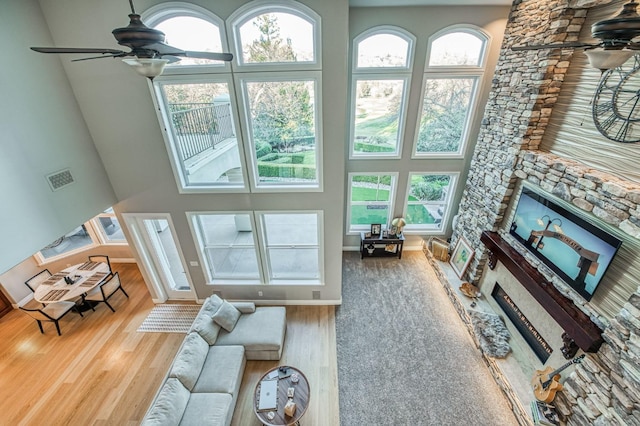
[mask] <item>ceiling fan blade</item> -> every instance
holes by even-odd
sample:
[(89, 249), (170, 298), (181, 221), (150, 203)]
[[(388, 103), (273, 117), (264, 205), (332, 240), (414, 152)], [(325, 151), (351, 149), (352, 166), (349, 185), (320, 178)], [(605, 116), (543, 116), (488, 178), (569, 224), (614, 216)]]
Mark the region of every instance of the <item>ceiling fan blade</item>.
[(536, 45), (514, 46), (511, 47), (511, 50), (516, 51), (525, 51), (536, 50), (549, 49), (562, 48), (560, 49), (569, 48), (579, 48), (596, 47), (600, 44), (594, 44), (578, 42), (570, 42), (566, 43), (557, 43)]
[(80, 58), (71, 60), (71, 62), (83, 61), (88, 60), (104, 58), (114, 58), (119, 57), (130, 56), (131, 55), (124, 52), (120, 52), (122, 53), (114, 54), (104, 54), (100, 56), (96, 56), (90, 57)]
[(121, 54), (126, 54), (126, 52), (119, 50), (112, 49), (94, 48), (71, 48), (49, 47), (31, 47), (31, 50), (41, 53), (68, 54), (110, 54), (114, 55)]
[(163, 56), (168, 55), (180, 57), (184, 57), (205, 59), (221, 61), (230, 61), (233, 59), (233, 55), (229, 53), (203, 52), (201, 51), (187, 51), (162, 43), (155, 43), (144, 46), (143, 48), (157, 51), (159, 55)]
[(211, 60), (225, 61), (227, 62), (233, 60), (233, 55), (229, 53), (201, 52), (203, 51), (185, 51), (182, 56), (192, 58), (210, 59)]

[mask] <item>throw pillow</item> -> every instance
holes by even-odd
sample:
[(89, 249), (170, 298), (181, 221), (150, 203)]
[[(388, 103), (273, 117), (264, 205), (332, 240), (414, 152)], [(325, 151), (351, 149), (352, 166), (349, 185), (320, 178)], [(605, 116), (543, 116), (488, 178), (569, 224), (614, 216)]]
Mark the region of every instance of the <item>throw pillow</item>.
[(226, 330), (226, 331), (231, 332), (234, 328), (241, 314), (239, 310), (225, 300), (222, 304), (218, 310), (213, 316), (213, 321)]

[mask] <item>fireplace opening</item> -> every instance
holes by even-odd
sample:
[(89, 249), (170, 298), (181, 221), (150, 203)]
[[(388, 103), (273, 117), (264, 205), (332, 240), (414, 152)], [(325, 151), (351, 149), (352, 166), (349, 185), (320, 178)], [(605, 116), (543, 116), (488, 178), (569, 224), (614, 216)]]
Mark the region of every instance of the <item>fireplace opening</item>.
[(500, 285), (496, 282), (491, 294), (506, 315), (511, 321), (538, 358), (543, 364), (547, 361), (553, 350), (522, 312)]

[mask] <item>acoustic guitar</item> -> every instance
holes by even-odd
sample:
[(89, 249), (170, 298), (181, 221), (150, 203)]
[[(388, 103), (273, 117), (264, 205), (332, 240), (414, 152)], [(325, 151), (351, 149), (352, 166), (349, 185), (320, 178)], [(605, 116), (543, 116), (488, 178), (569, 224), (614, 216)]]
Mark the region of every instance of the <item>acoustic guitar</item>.
[(568, 362), (559, 368), (552, 371), (550, 366), (545, 368), (544, 370), (537, 370), (534, 375), (532, 381), (534, 395), (537, 400), (547, 403), (549, 403), (553, 401), (557, 392), (563, 389), (563, 385), (559, 383), (560, 377), (559, 373), (568, 367), (573, 364), (582, 362), (582, 361), (585, 356), (584, 354)]

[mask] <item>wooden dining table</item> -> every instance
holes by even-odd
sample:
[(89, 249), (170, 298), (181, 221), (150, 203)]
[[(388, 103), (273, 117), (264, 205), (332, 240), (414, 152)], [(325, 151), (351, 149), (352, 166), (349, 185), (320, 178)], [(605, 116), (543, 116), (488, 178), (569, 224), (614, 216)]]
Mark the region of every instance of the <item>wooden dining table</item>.
[[(97, 286), (109, 275), (109, 267), (107, 263), (86, 261), (66, 268), (61, 271), (54, 274), (38, 286), (34, 293), (34, 299), (39, 302), (44, 304), (77, 299)], [(70, 278), (74, 283), (66, 283), (65, 277)]]

